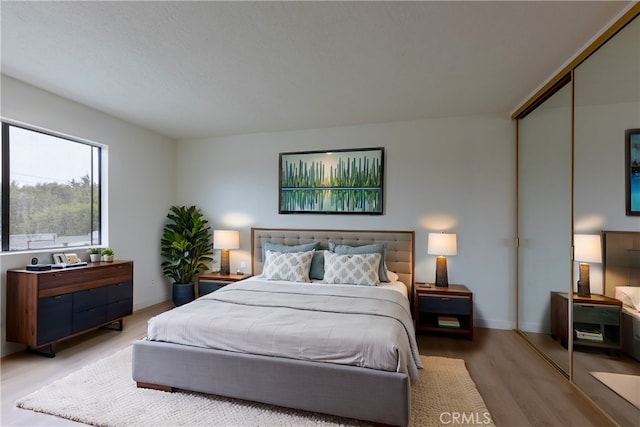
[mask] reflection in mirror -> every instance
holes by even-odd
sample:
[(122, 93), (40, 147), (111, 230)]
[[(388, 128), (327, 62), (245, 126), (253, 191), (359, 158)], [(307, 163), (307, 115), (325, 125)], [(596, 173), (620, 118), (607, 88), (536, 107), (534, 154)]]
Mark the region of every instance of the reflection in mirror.
[[(591, 343), (574, 338), (573, 365), (573, 381), (621, 426), (637, 426), (640, 418), (640, 316), (632, 303), (633, 297), (622, 291), (623, 287), (640, 289), (640, 218), (626, 215), (625, 204), (625, 130), (640, 127), (640, 18), (636, 18), (575, 69), (574, 154), (574, 231), (578, 234), (602, 234), (603, 263), (591, 265), (590, 274), (591, 298), (599, 300), (574, 305), (574, 326), (578, 323), (594, 326), (595, 337)], [(624, 393), (625, 384), (630, 393)], [(579, 268), (575, 261), (574, 272)]]
[(557, 341), (552, 338), (551, 311), (551, 301), (553, 293), (567, 293), (571, 285), (571, 261), (570, 257), (571, 237), (571, 85), (568, 83), (518, 123), (518, 330), (553, 363), (568, 373), (569, 369), (569, 355), (567, 349), (567, 339), (556, 336)]

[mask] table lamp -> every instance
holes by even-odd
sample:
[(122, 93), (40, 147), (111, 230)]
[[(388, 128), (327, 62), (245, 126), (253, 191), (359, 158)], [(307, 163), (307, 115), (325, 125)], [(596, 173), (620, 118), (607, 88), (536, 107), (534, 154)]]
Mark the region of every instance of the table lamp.
[(602, 259), (601, 242), (600, 235), (588, 235), (576, 234), (574, 237), (574, 261), (580, 262), (579, 267), (579, 279), (577, 283), (578, 291), (578, 295), (582, 297), (590, 297), (590, 291), (589, 263), (601, 263)]
[(239, 249), (239, 232), (235, 230), (213, 230), (213, 245), (214, 249), (220, 249), (221, 253), (220, 274), (225, 275), (230, 274), (229, 257), (229, 250), (235, 249)]
[(428, 233), (428, 255), (437, 255), (436, 262), (436, 275), (435, 286), (440, 287), (448, 287), (447, 261), (446, 256), (457, 255), (457, 238), (456, 234), (450, 233)]

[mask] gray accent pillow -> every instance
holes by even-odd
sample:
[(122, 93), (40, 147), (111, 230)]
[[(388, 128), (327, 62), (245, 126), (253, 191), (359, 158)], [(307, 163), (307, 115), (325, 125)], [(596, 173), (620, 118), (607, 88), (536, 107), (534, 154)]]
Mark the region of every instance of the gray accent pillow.
[(322, 280), (324, 277), (325, 253), (329, 251), (326, 250), (316, 250), (314, 254), (311, 262), (310, 273), (310, 279), (317, 279)]
[(318, 249), (320, 245), (320, 242), (313, 242), (305, 244), (295, 245), (276, 244), (268, 241), (264, 243), (262, 250), (262, 259), (264, 264), (266, 260), (266, 251), (268, 250), (276, 252), (288, 253), (293, 252), (304, 252)]
[(385, 259), (387, 243), (385, 242), (359, 246), (352, 246), (344, 244), (336, 244), (333, 240), (328, 241), (329, 251), (339, 254), (356, 254), (379, 253), (382, 257), (380, 262), (378, 275), (381, 282), (388, 282), (390, 281), (387, 275), (387, 271)]

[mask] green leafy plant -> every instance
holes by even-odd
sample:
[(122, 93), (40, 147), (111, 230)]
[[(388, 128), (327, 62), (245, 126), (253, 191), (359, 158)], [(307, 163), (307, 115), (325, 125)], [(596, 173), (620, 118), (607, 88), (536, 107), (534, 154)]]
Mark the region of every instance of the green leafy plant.
[(114, 255), (114, 251), (110, 248), (103, 248), (101, 252), (102, 255), (108, 255), (106, 256)]
[(161, 254), (165, 261), (161, 264), (164, 274), (176, 283), (184, 284), (191, 283), (194, 276), (207, 270), (206, 262), (212, 261), (213, 245), (211, 238), (211, 229), (208, 225), (208, 221), (204, 218), (200, 209), (194, 206), (187, 207), (183, 206), (172, 206), (167, 216), (167, 220), (161, 240)]
[(102, 254), (102, 248), (95, 247), (87, 249), (87, 253), (90, 254)]

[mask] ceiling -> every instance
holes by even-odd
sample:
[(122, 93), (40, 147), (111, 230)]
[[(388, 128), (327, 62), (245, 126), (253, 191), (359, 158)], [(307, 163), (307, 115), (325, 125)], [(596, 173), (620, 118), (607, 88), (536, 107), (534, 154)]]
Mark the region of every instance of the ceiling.
[(175, 139), (187, 139), (234, 134), (319, 128), (416, 119), (500, 113), (509, 114), (627, 6), (629, 2), (251, 2), (124, 1), (51, 2), (1, 1), (1, 73)]

